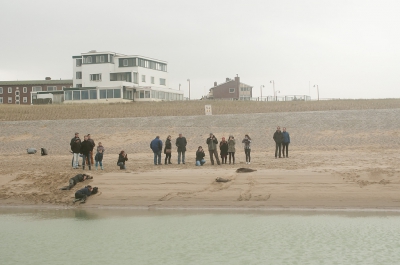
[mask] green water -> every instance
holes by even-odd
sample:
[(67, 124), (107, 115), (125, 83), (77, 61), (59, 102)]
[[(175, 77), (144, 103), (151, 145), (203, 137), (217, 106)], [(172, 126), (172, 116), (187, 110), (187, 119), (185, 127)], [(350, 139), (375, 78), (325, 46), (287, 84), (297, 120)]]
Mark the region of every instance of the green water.
[(246, 211), (238, 212), (216, 211), (176, 211), (100, 210), (23, 210), (0, 209), (0, 264), (131, 264), (400, 264), (400, 214), (392, 213), (366, 213), (284, 212), (258, 212)]

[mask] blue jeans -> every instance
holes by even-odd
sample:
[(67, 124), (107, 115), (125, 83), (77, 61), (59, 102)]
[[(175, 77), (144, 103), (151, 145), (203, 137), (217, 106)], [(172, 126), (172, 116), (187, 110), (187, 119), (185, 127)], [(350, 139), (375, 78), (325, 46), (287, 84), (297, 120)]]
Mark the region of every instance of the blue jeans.
[(96, 169), (98, 166), (99, 164), (102, 169), (103, 166), (102, 161), (97, 161), (96, 159), (95, 164)]
[[(178, 164), (180, 164), (181, 160), (184, 165), (185, 163), (185, 151), (178, 151)], [(181, 159), (182, 156), (182, 161)]]
[(200, 166), (204, 165), (206, 161), (203, 159), (201, 161), (197, 160), (196, 162), (196, 166)]
[(160, 166), (161, 164), (161, 150), (160, 150), (156, 152), (153, 151), (154, 155), (154, 165), (157, 165), (157, 161)]
[(75, 168), (78, 168), (79, 162), (79, 153), (73, 153), (73, 161), (72, 159), (73, 163), (73, 167)]
[(91, 166), (90, 162), (91, 164), (90, 158), (90, 154), (89, 153), (87, 154), (82, 154), (83, 156), (82, 157), (83, 159), (82, 166), (85, 166), (86, 160), (87, 157), (88, 159), (87, 158), (88, 163), (88, 166)]

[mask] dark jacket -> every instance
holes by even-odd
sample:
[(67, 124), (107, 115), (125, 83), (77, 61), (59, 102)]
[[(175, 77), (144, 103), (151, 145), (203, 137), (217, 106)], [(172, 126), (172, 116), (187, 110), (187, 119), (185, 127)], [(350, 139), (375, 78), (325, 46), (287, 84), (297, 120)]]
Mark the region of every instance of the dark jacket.
[(178, 147), (177, 151), (180, 152), (185, 152), (186, 150), (186, 148), (187, 142), (185, 137), (178, 137), (176, 140), (176, 146)]
[(119, 156), (117, 164), (118, 166), (118, 163), (122, 162), (124, 165), (126, 160), (127, 161), (128, 161), (127, 154), (125, 158), (122, 154), (119, 154)]
[(166, 149), (172, 149), (172, 144), (170, 139), (167, 139), (165, 142), (164, 154), (166, 154)]
[(162, 141), (158, 138), (156, 138), (152, 140), (150, 144), (150, 148), (151, 148), (153, 152), (158, 152), (162, 150)]
[(74, 182), (75, 184), (79, 182), (83, 182), (84, 180), (84, 178), (82, 174), (79, 174), (75, 176), (76, 177), (71, 178)]
[(204, 159), (205, 155), (204, 151), (197, 151), (196, 154), (196, 161), (200, 161)]
[(81, 147), (81, 140), (78, 138), (74, 138), (70, 141), (74, 140), (74, 142), (71, 142), (71, 151), (74, 153), (80, 153)]
[(92, 144), (89, 141), (85, 140), (81, 143), (80, 149), (80, 153), (83, 154), (85, 154), (86, 155), (90, 153), (90, 152), (93, 148)]
[(87, 140), (91, 143), (91, 147), (90, 151), (94, 151), (93, 150), (95, 146), (95, 143), (93, 139), (89, 139)]
[(274, 141), (279, 144), (281, 144), (283, 141), (283, 137), (282, 132), (277, 130), (274, 134), (273, 137)]
[(251, 149), (251, 139), (245, 138), (242, 140), (242, 142), (244, 145), (244, 149)]
[(95, 161), (102, 161), (103, 159), (103, 153), (96, 153), (95, 157)]
[(220, 155), (223, 156), (228, 154), (228, 143), (227, 141), (223, 142), (221, 140), (220, 145)]
[(208, 150), (211, 151), (216, 150), (217, 148), (218, 141), (217, 138), (214, 137), (213, 139), (209, 138), (207, 138), (206, 142), (208, 146)]
[(89, 196), (91, 195), (91, 191), (88, 191), (90, 190), (86, 187), (82, 189), (81, 189), (76, 192), (77, 193)]
[(287, 132), (282, 132), (283, 138), (283, 143), (290, 143), (290, 136), (288, 132), (286, 131)]

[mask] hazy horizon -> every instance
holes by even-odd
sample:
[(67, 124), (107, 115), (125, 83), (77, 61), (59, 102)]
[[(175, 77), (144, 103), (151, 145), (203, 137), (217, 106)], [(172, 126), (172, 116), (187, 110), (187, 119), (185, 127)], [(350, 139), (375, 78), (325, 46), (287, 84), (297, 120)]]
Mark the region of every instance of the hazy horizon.
[(72, 56), (91, 50), (106, 51), (157, 58), (168, 62), (169, 87), (175, 89), (181, 88), (188, 97), (188, 84), (187, 79), (191, 79), (191, 98), (201, 98), (215, 82), (223, 83), (227, 77), (232, 78), (238, 74), (242, 82), (253, 86), (253, 97), (260, 96), (260, 86), (264, 85), (263, 96), (272, 95), (272, 79), (281, 95), (309, 95), (316, 100), (317, 92), (313, 85), (319, 85), (320, 98), (400, 98), (400, 77), (397, 72), (400, 38), (398, 27), (400, 20), (398, 14), (400, 3), (396, 1), (363, 1), (359, 0), (319, 1), (315, 0), (295, 1), (208, 1), (127, 1), (123, 0), (109, 1), (70, 1), (66, 2), (41, 0), (36, 1), (4, 0), (0, 11), (2, 63), (0, 67), (0, 81), (42, 79), (48, 76), (54, 79), (72, 79)]

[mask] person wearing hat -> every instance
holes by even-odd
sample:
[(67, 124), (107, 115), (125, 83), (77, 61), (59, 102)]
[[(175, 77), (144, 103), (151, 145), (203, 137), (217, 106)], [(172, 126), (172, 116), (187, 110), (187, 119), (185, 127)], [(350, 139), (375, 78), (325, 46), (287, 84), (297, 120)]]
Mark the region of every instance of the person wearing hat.
[(213, 157), (214, 155), (217, 162), (218, 165), (220, 165), (220, 159), (219, 161), (217, 146), (218, 142), (217, 138), (212, 134), (214, 133), (210, 133), (210, 137), (208, 138), (207, 138), (206, 142), (208, 146), (208, 149), (210, 157), (211, 165), (214, 165), (214, 161)]
[(204, 158), (205, 156), (204, 150), (203, 150), (202, 146), (199, 146), (197, 151), (196, 152), (196, 166), (203, 166), (205, 163), (206, 162)]
[(182, 160), (183, 165), (184, 163), (185, 165), (185, 155), (187, 142), (185, 137), (182, 136), (182, 133), (180, 133), (178, 138), (176, 139), (176, 143), (178, 155), (178, 163), (179, 165)]

